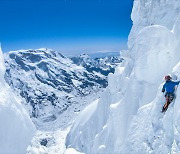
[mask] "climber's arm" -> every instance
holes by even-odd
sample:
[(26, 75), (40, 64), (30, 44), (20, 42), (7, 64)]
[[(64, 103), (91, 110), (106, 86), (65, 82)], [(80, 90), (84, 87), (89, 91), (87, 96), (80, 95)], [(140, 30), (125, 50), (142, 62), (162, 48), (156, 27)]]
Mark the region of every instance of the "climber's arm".
[(180, 81), (174, 82), (173, 80), (174, 85), (179, 85)]
[(163, 94), (165, 91), (165, 85), (164, 83), (162, 90)]

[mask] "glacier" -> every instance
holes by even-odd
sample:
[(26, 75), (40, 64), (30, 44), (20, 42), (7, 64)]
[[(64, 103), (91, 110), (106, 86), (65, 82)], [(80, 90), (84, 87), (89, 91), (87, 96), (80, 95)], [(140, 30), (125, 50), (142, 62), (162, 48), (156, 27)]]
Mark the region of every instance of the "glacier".
[(173, 80), (180, 80), (180, 51), (179, 53), (180, 45), (180, 2), (177, 0), (134, 0), (134, 3), (131, 16), (133, 24), (128, 41), (128, 51), (122, 51), (121, 54), (124, 60), (116, 69), (114, 74), (108, 74), (108, 86), (100, 99), (94, 102), (81, 113), (79, 115), (72, 127), (66, 139), (66, 144), (67, 148), (73, 148), (80, 152), (88, 154), (125, 154), (129, 153), (136, 154), (152, 153), (155, 154), (180, 153), (180, 123), (179, 119), (180, 113), (179, 111), (180, 89), (177, 89), (175, 102), (170, 105), (165, 115), (160, 112), (165, 102), (165, 98), (161, 90), (163, 83), (163, 77), (167, 74), (171, 74)]
[(30, 143), (31, 140), (35, 133), (35, 127), (26, 111), (23, 107), (21, 103), (21, 101), (18, 97), (14, 95), (10, 88), (7, 84), (4, 79), (5, 69), (3, 54), (1, 48), (0, 49), (0, 154), (25, 154), (27, 148)]

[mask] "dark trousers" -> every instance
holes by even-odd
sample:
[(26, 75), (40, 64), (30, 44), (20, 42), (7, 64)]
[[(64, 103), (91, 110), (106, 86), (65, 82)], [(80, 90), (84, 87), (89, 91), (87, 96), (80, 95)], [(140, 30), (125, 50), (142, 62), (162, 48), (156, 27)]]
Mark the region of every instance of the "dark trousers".
[(163, 107), (162, 112), (163, 112), (167, 110), (169, 105), (173, 100), (175, 95), (173, 94), (175, 93), (171, 93), (167, 92), (165, 94), (166, 102)]

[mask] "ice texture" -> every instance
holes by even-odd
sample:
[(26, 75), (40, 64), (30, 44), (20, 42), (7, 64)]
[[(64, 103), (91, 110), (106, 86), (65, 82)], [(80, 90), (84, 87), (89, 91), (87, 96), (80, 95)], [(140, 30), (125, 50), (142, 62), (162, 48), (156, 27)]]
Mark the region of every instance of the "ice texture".
[(135, 0), (131, 16), (133, 24), (128, 41), (128, 51), (121, 52), (121, 55), (124, 59), (123, 63), (117, 68), (114, 74), (109, 74), (108, 79), (108, 86), (106, 90), (99, 100), (97, 104), (93, 109), (89, 109), (90, 116), (83, 116), (80, 114), (78, 119), (82, 119), (82, 123), (76, 120), (67, 138), (66, 143), (67, 147), (76, 149), (87, 154), (115, 154), (113, 153), (120, 154), (129, 153), (136, 154), (153, 153), (157, 154), (176, 153), (180, 153), (180, 123), (179, 118), (180, 114), (179, 109), (180, 89), (177, 89), (175, 102), (172, 103), (166, 113), (162, 115), (161, 111), (165, 101), (164, 95), (161, 91), (163, 83), (163, 77), (167, 74), (171, 74), (174, 80), (180, 80), (180, 50), (180, 20), (179, 18), (180, 2), (176, 0)]

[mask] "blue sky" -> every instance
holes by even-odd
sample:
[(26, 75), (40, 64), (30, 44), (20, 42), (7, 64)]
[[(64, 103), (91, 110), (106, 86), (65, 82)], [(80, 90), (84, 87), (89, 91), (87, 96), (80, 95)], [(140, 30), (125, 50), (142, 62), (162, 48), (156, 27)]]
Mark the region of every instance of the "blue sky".
[(2, 48), (5, 52), (7, 51), (21, 49), (34, 49), (44, 47), (50, 48), (61, 51), (63, 53), (68, 54), (72, 54), (84, 52), (107, 51), (117, 51), (126, 48), (127, 38), (132, 25), (130, 18), (133, 0), (0, 0), (0, 41), (2, 44)]

